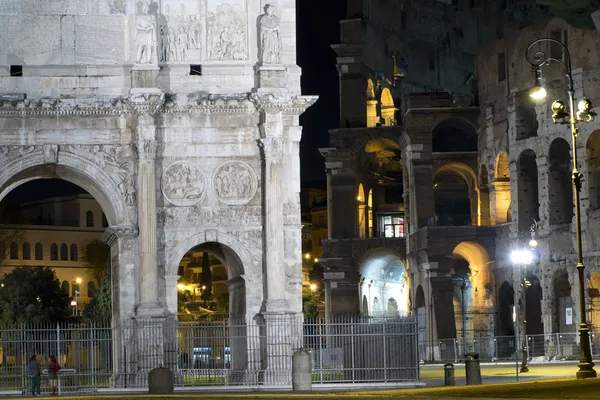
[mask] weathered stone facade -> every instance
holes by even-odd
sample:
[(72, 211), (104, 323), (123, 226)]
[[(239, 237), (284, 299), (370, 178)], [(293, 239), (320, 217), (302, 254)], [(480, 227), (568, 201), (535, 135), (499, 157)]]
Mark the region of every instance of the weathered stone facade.
[[(522, 314), (521, 287), (524, 269), (509, 262), (511, 250), (528, 245), (532, 230), (539, 245), (535, 262), (527, 270), (527, 278), (532, 285), (526, 292), (527, 333), (543, 336), (537, 345), (551, 355), (554, 341), (548, 333), (574, 332), (579, 319), (571, 175), (572, 163), (571, 135), (566, 126), (552, 124), (550, 105), (555, 99), (567, 100), (562, 66), (543, 69), (549, 102), (534, 104), (527, 93), (535, 82), (525, 52), (528, 44), (539, 37), (553, 37), (571, 44), (576, 100), (586, 97), (598, 105), (597, 32), (571, 28), (563, 20), (546, 18), (533, 2), (512, 2), (509, 10), (500, 10), (502, 2), (486, 2), (472, 9), (463, 2), (428, 1), (408, 4), (349, 2), (349, 19), (341, 22), (342, 44), (332, 46), (338, 54), (343, 129), (331, 131), (330, 147), (320, 150), (326, 159), (329, 211), (329, 237), (320, 260), (324, 265), (329, 314), (352, 313), (375, 314), (375, 296), (365, 296), (365, 283), (386, 287), (393, 283), (383, 276), (390, 269), (385, 254), (395, 252), (394, 268), (401, 269), (408, 290), (395, 293), (421, 321), (421, 340), (432, 344), (421, 357), (439, 357), (439, 339), (510, 336), (523, 329), (513, 322), (513, 305)], [(596, 157), (598, 121), (581, 125), (578, 148), (584, 181), (582, 196), (585, 262), (589, 275), (586, 285), (596, 289), (598, 235), (594, 223), (598, 206)], [(446, 61), (427, 69), (425, 50), (431, 45), (442, 49)], [(592, 326), (597, 325), (597, 294), (589, 291), (587, 301)], [(400, 234), (387, 230), (387, 215), (403, 223)], [(479, 90), (457, 85), (463, 72)], [(367, 265), (385, 265), (376, 279)], [(561, 60), (561, 49), (542, 48)], [(435, 16), (436, 24), (425, 24), (422, 15)], [(566, 309), (573, 311), (572, 323), (565, 320)], [(400, 57), (410, 60), (403, 71)], [(466, 31), (481, 28), (480, 36)], [(464, 20), (486, 22), (465, 24)]]
[[(25, 181), (40, 178), (62, 178), (83, 187), (98, 200), (110, 225), (103, 237), (111, 247), (113, 278), (113, 324), (129, 318), (166, 317), (177, 313), (176, 285), (178, 264), (188, 249), (200, 245), (221, 260), (228, 270), (232, 317), (252, 318), (258, 314), (301, 314), (301, 248), (299, 144), (301, 132), (297, 117), (316, 100), (300, 95), (300, 70), (295, 64), (295, 6), (293, 1), (277, 0), (270, 6), (259, 0), (138, 1), (88, 0), (44, 3), (2, 0), (0, 4), (0, 42), (4, 51), (0, 56), (0, 198)], [(259, 57), (268, 45), (269, 58)]]

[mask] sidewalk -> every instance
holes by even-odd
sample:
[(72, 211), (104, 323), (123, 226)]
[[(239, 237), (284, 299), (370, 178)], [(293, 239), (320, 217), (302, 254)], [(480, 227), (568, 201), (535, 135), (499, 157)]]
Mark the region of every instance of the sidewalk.
[(464, 398), (493, 400), (508, 399), (539, 399), (562, 400), (596, 400), (600, 398), (600, 379), (594, 379), (580, 380), (572, 379), (540, 382), (534, 381), (519, 383), (506, 383), (490, 385), (470, 386), (427, 389), (374, 390), (364, 391), (297, 394), (289, 392), (281, 393), (196, 393), (149, 396), (145, 394), (94, 395), (84, 396), (71, 395), (66, 397), (73, 400), (123, 400), (130, 399), (141, 400), (149, 398), (156, 400), (203, 400), (236, 399), (244, 400), (257, 399), (267, 400), (286, 399), (300, 400), (367, 399), (385, 398), (400, 399), (441, 400), (466, 399)]

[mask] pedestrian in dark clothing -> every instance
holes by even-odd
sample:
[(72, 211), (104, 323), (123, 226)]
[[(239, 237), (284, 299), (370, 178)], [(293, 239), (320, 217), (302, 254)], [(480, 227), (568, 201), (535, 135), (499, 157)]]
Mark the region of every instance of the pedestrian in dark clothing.
[(30, 359), (27, 369), (27, 374), (31, 377), (32, 383), (31, 381), (32, 387), (32, 396), (40, 396), (41, 394), (40, 385), (41, 387), (41, 366), (35, 354)]
[(56, 356), (51, 356), (50, 358), (48, 374), (50, 386), (51, 386), (51, 395), (57, 395), (58, 387), (58, 373), (61, 368), (57, 361)]

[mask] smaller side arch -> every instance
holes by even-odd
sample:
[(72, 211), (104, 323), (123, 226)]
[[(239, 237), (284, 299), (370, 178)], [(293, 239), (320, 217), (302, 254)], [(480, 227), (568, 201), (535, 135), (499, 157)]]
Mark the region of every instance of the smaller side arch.
[(378, 102), (375, 95), (375, 91), (373, 82), (372, 78), (367, 80), (366, 99), (366, 119), (367, 127), (374, 127), (378, 124), (378, 119), (377, 110)]
[(390, 88), (384, 88), (381, 93), (381, 115), (383, 122), (383, 126), (392, 126), (396, 125), (395, 115), (396, 109), (393, 98), (389, 89)]

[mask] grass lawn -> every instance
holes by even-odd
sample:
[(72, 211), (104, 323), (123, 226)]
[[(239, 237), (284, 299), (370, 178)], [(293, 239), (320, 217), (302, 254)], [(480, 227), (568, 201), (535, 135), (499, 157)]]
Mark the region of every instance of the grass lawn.
[[(565, 365), (555, 364), (557, 365), (529, 365), (529, 372), (519, 375), (524, 376), (547, 377), (574, 377), (578, 369), (575, 364)], [(482, 377), (501, 376), (516, 376), (516, 368), (514, 365), (510, 366), (505, 365), (497, 366), (484, 366), (481, 367), (481, 373)], [(439, 368), (421, 368), (420, 373), (421, 380), (434, 379), (444, 379), (444, 369), (440, 364)], [(465, 378), (465, 366), (455, 366), (455, 378)], [(598, 398), (600, 399), (600, 393)]]
[(147, 395), (130, 395), (126, 394), (106, 396), (101, 395), (87, 396), (67, 396), (73, 400), (108, 400), (127, 399), (140, 400), (149, 398), (155, 400), (208, 400), (231, 399), (249, 400), (254, 399), (268, 400), (273, 399), (314, 400), (347, 399), (353, 398), (364, 399), (386, 398), (395, 399), (416, 399), (427, 400), (442, 399), (446, 400), (467, 398), (476, 399), (544, 399), (567, 400), (600, 399), (600, 379), (577, 380), (572, 378), (548, 381), (531, 381), (520, 383), (514, 383), (490, 385), (453, 387), (449, 388), (392, 390), (317, 394), (294, 394), (290, 393), (274, 394), (265, 393), (255, 394), (223, 394), (219, 393), (160, 395), (151, 396)]

